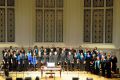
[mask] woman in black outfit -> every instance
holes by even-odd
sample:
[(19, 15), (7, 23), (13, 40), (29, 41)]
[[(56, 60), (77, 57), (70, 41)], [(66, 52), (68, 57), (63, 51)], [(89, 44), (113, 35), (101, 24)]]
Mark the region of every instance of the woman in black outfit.
[(112, 70), (115, 74), (116, 73), (117, 67), (117, 58), (114, 54), (112, 57)]
[(107, 78), (111, 78), (111, 69), (112, 63), (110, 55), (108, 54), (106, 62), (106, 68), (107, 74)]

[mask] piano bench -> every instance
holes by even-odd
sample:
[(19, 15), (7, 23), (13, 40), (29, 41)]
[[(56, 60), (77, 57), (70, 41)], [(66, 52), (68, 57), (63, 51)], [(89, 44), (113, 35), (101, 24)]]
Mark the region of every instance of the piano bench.
[[(54, 78), (54, 80), (55, 80), (55, 73), (53, 72), (47, 72), (44, 74), (49, 75), (50, 74), (49, 78)], [(46, 80), (47, 80), (47, 76), (45, 76)], [(53, 77), (53, 75), (54, 75), (54, 76)]]

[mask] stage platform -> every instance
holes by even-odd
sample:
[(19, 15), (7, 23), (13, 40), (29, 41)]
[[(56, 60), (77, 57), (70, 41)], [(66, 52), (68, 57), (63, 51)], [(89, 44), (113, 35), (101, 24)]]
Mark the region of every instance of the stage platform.
[[(9, 72), (9, 76), (12, 77), (12, 80), (16, 80), (16, 78), (23, 78), (24, 79), (26, 77), (30, 77), (33, 79), (31, 80), (35, 80), (36, 77), (39, 77), (40, 79), (41, 80), (72, 80), (73, 77), (76, 77), (80, 79), (78, 80), (86, 80), (87, 76), (89, 78), (93, 78), (93, 80), (120, 80), (120, 78), (105, 78), (101, 76), (93, 75), (95, 74), (88, 73), (84, 71), (62, 71), (61, 77), (59, 76), (59, 72), (55, 71), (55, 78), (49, 78), (49, 75), (47, 75), (44, 73), (42, 78), (41, 76), (41, 71), (25, 71), (23, 72)], [(0, 73), (0, 80), (5, 80), (6, 78), (2, 70)]]

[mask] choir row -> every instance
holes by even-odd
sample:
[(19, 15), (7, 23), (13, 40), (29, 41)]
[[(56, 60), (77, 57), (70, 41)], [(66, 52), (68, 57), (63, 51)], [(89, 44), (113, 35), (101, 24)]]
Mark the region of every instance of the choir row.
[(42, 65), (46, 65), (47, 62), (55, 62), (56, 65), (61, 65), (62, 69), (65, 69), (67, 65), (67, 69), (70, 70), (74, 70), (75, 66), (76, 67), (81, 70), (84, 70), (89, 71), (98, 75), (99, 75), (101, 70), (103, 76), (107, 75), (107, 77), (111, 77), (111, 72), (112, 70), (115, 74), (116, 73), (117, 63), (117, 59), (115, 55), (111, 55), (110, 53), (105, 53), (102, 51), (97, 49), (96, 47), (92, 50), (88, 49), (84, 49), (84, 51), (82, 47), (81, 47), (78, 49), (74, 49), (62, 48), (64, 49), (57, 47), (56, 49), (55, 47), (49, 48), (45, 48), (41, 47), (40, 49), (36, 47), (34, 49), (28, 48), (28, 50), (24, 50), (24, 48), (19, 49), (15, 48), (16, 49), (11, 48), (9, 49), (5, 49), (2, 51), (3, 55), (3, 59), (4, 69), (9, 69), (9, 71), (13, 71), (20, 70), (18, 71), (26, 70), (30, 70), (28, 69), (32, 68), (36, 69), (36, 67), (40, 68)]

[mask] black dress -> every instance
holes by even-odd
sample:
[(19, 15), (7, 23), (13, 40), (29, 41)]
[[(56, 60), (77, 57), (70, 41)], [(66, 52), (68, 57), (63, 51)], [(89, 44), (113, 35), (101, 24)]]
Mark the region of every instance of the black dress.
[(110, 58), (106, 60), (106, 68), (107, 74), (107, 78), (111, 78), (111, 59)]
[(116, 73), (117, 67), (117, 58), (115, 57), (113, 57), (112, 62), (112, 70), (115, 74)]
[(106, 60), (101, 60), (101, 64), (102, 76), (105, 76), (105, 72)]
[(90, 71), (90, 63), (91, 59), (90, 54), (88, 58), (88, 55), (85, 60), (86, 61), (85, 68), (86, 71)]
[(27, 71), (28, 69), (29, 62), (28, 61), (28, 57), (29, 56), (25, 55), (24, 60), (24, 70)]

